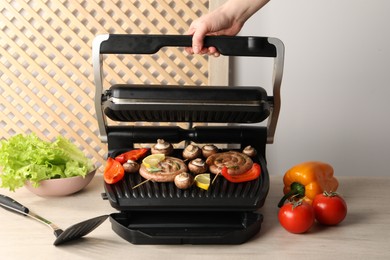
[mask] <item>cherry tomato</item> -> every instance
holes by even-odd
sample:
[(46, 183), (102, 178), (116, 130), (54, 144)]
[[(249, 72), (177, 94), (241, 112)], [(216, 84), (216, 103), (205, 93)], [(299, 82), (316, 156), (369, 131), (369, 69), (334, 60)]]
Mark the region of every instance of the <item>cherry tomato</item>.
[(315, 220), (313, 207), (308, 203), (304, 201), (300, 201), (296, 202), (289, 202), (283, 205), (280, 209), (278, 215), (279, 221), (282, 226), (288, 231), (292, 233), (297, 233), (295, 234), (303, 233), (309, 230), (313, 224)]
[(326, 225), (336, 225), (343, 221), (346, 216), (347, 212), (347, 206), (345, 200), (336, 193), (330, 193), (324, 192), (324, 193), (316, 195), (313, 201), (312, 205), (314, 209), (315, 215), (316, 220), (320, 223)]
[(106, 183), (111, 184), (113, 184), (117, 182), (123, 178), (124, 176), (124, 169), (121, 163), (117, 161), (110, 157), (107, 160), (103, 175), (103, 177)]

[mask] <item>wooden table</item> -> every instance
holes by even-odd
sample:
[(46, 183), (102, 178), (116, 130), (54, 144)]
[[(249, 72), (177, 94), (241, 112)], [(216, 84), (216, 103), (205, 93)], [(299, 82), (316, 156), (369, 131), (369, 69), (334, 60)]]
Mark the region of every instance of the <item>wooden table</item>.
[[(347, 202), (349, 209), (346, 219), (338, 226), (328, 227), (314, 226), (309, 233), (297, 235), (289, 233), (280, 226), (277, 219), (277, 203), (282, 193), (282, 176), (271, 176), (271, 189), (264, 206), (260, 211), (265, 215), (261, 230), (252, 240), (240, 245), (134, 245), (119, 237), (111, 228), (111, 224), (108, 220), (94, 231), (82, 239), (57, 247), (52, 245), (55, 238), (50, 229), (34, 220), (10, 212), (0, 208), (0, 259), (167, 259), (258, 259), (268, 257), (272, 259), (390, 259), (389, 241), (390, 237), (390, 177), (338, 177), (340, 184), (339, 192), (343, 195)], [(76, 223), (95, 216), (116, 212), (108, 203), (100, 198), (103, 191), (103, 183), (101, 174), (97, 174), (88, 187), (81, 192), (71, 196), (56, 198), (45, 198), (39, 197), (22, 188), (13, 193), (1, 188), (0, 193), (10, 196), (44, 217), (64, 228)]]

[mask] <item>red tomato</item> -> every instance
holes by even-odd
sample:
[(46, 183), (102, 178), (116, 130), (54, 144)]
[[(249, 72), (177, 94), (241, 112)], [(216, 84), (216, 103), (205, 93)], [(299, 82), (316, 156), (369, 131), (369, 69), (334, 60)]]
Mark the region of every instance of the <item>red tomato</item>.
[(109, 184), (113, 184), (117, 182), (123, 178), (124, 176), (124, 169), (121, 163), (117, 161), (110, 157), (107, 160), (103, 175), (105, 182)]
[(312, 205), (314, 209), (315, 215), (316, 220), (320, 223), (326, 225), (336, 225), (343, 221), (346, 216), (347, 212), (347, 206), (345, 200), (336, 193), (329, 193), (325, 192), (316, 196), (313, 201)]
[(304, 201), (297, 202), (289, 202), (283, 205), (280, 209), (278, 215), (279, 221), (282, 226), (288, 231), (292, 233), (303, 233), (309, 230), (313, 224), (315, 220), (313, 207), (308, 203)]

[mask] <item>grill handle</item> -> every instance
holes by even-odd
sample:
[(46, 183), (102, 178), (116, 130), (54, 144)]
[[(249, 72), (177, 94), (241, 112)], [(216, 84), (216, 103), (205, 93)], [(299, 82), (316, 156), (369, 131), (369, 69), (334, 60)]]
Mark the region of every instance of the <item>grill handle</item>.
[[(101, 43), (99, 53), (102, 54), (153, 54), (160, 50), (163, 47), (188, 47), (192, 45), (192, 35), (145, 35), (111, 34), (107, 39)], [(214, 46), (222, 55), (231, 56), (248, 56), (271, 57), (276, 57), (277, 52), (275, 46), (269, 43), (267, 37), (217, 36), (206, 36), (204, 40), (205, 47)]]

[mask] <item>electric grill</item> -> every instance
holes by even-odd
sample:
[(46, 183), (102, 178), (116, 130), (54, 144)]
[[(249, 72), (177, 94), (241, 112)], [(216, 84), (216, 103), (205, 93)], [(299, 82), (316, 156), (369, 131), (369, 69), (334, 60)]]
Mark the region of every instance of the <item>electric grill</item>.
[[(215, 46), (222, 55), (237, 56), (270, 57), (274, 59), (273, 96), (268, 96), (265, 90), (260, 87), (187, 86), (122, 84), (114, 85), (103, 91), (103, 71), (102, 64), (103, 54), (154, 54), (164, 47), (178, 47), (191, 46), (191, 36), (171, 35), (98, 35), (93, 44), (93, 60), (96, 89), (95, 105), (101, 141), (108, 143), (108, 156), (114, 157), (120, 153), (134, 149), (136, 144), (155, 143), (157, 139), (162, 139), (175, 145), (182, 142), (188, 143), (238, 146), (237, 151), (251, 144), (257, 151), (257, 156), (253, 160), (261, 165), (262, 173), (258, 179), (241, 183), (231, 183), (221, 176), (217, 177), (207, 191), (194, 186), (186, 190), (180, 190), (172, 183), (146, 182), (135, 189), (131, 188), (145, 180), (138, 174), (126, 174), (124, 179), (114, 184), (105, 184), (103, 196), (119, 212), (109, 215), (113, 230), (124, 239), (134, 244), (239, 244), (248, 240), (261, 230), (262, 216), (259, 210), (263, 205), (269, 189), (269, 179), (265, 155), (265, 145), (273, 142), (280, 106), (280, 87), (283, 70), (284, 52), (284, 45), (279, 39), (266, 37), (243, 37), (211, 36), (205, 37), (205, 46)], [(188, 129), (177, 126), (141, 126), (134, 122), (188, 122)], [(172, 156), (181, 158), (182, 149), (176, 148)], [(130, 122), (130, 124), (109, 124), (108, 119), (119, 122)], [(197, 126), (192, 123), (218, 123)], [(257, 123), (269, 119), (266, 126)]]

